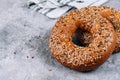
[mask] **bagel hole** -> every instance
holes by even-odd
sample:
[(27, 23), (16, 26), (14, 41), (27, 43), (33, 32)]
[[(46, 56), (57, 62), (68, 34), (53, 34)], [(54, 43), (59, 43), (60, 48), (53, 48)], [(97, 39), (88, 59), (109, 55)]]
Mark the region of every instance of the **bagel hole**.
[(77, 45), (79, 46), (86, 47), (91, 43), (92, 37), (89, 31), (88, 31), (84, 29), (78, 28), (75, 32), (72, 37), (72, 42)]

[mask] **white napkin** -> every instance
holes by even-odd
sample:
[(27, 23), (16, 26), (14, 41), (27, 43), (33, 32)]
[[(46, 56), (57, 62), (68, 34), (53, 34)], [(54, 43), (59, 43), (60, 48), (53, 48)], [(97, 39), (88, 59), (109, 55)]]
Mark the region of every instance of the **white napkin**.
[(45, 15), (50, 18), (57, 18), (64, 14), (65, 13), (71, 10), (72, 9), (76, 9), (74, 8), (80, 9), (80, 8), (92, 5), (93, 6), (97, 6), (101, 5), (106, 2), (110, 0), (28, 0), (28, 7), (32, 9), (33, 10), (38, 11), (40, 13)]

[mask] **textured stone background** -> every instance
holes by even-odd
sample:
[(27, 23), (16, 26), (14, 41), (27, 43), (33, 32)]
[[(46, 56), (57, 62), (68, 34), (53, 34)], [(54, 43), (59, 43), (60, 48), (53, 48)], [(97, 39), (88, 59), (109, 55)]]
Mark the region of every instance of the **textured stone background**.
[[(0, 80), (120, 80), (119, 78), (120, 74), (120, 53), (113, 54), (104, 64), (97, 69), (91, 72), (84, 73), (75, 71), (65, 67), (60, 64), (52, 57), (48, 47), (48, 40), (50, 31), (54, 24), (55, 24), (56, 20), (51, 20), (44, 16), (36, 12), (32, 11), (26, 7), (26, 1), (24, 0), (0, 0)], [(106, 5), (111, 6), (115, 8), (120, 9), (120, 0), (111, 0), (107, 3), (103, 5)]]

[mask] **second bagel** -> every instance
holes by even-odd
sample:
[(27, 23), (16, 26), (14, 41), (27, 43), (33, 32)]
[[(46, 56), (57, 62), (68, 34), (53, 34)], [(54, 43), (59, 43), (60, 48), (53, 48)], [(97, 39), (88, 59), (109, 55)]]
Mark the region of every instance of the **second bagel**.
[[(117, 35), (117, 39), (116, 46), (114, 52), (119, 52), (120, 50), (120, 11), (117, 10), (113, 8), (105, 6), (90, 6), (88, 7), (80, 9), (84, 12), (82, 13), (86, 12), (91, 14), (92, 13), (100, 14), (100, 15), (110, 21), (114, 27), (114, 29)], [(85, 34), (83, 34), (84, 32), (78, 31), (77, 30), (76, 36), (77, 40), (78, 40), (84, 44), (85, 45), (89, 44), (91, 42), (92, 38), (91, 36), (90, 38), (90, 34), (86, 33), (85, 31)]]

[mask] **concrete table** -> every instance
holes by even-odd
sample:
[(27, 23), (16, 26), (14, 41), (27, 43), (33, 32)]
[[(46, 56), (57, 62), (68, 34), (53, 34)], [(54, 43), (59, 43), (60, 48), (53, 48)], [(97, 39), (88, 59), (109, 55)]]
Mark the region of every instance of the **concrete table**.
[[(48, 45), (49, 34), (52, 28), (56, 21), (57, 20), (52, 20), (46, 17), (45, 16), (31, 10), (26, 7), (26, 1), (24, 0), (0, 0), (0, 80), (120, 80), (119, 78), (120, 74), (120, 53), (118, 53), (111, 55), (109, 59), (101, 66), (97, 69), (91, 72), (84, 73), (73, 70), (70, 69), (63, 66), (54, 59), (51, 55)], [(120, 9), (120, 0), (111, 0), (105, 4), (103, 5), (107, 5), (113, 7), (117, 9)]]

